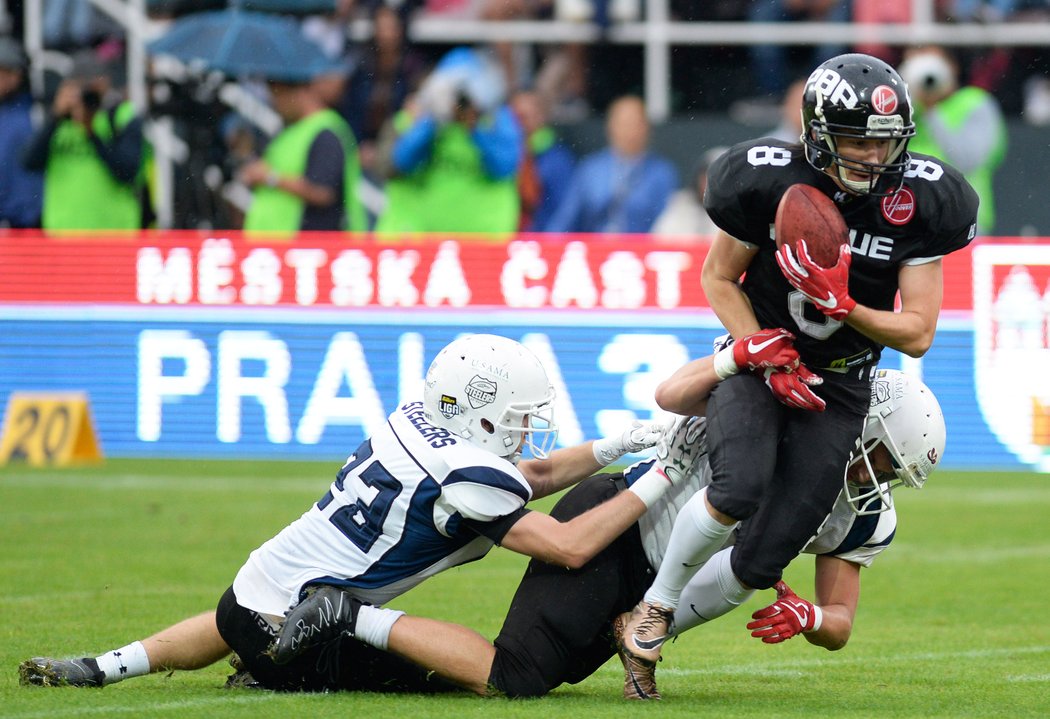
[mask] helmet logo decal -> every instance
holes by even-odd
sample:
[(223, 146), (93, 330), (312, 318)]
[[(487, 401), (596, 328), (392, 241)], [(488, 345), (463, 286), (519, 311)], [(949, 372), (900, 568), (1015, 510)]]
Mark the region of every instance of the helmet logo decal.
[(859, 100), (859, 96), (850, 83), (843, 79), (839, 73), (831, 69), (823, 69), (819, 68), (810, 75), (807, 84), (807, 91), (811, 86), (817, 94), (819, 106), (824, 97), (831, 104), (851, 109), (855, 107)]
[(870, 406), (874, 407), (881, 403), (888, 401), (891, 397), (891, 390), (889, 382), (881, 379), (874, 379), (871, 384), (871, 389)]
[(898, 105), (898, 98), (896, 92), (890, 87), (886, 85), (879, 85), (872, 91), (871, 100), (872, 107), (879, 115), (888, 115), (896, 112)]
[(937, 449), (934, 447), (928, 451), (926, 456), (932, 464), (936, 464), (939, 459)]
[(916, 207), (915, 197), (912, 191), (906, 187), (901, 187), (897, 193), (883, 198), (881, 205), (882, 213), (886, 220), (892, 224), (898, 226), (905, 225), (913, 219)]
[(484, 406), (491, 404), (495, 401), (498, 388), (494, 382), (476, 374), (468, 383), (465, 388), (465, 392), (468, 398), (470, 406), (474, 409), (478, 409)]
[(506, 367), (489, 362), (483, 359), (476, 359), (471, 362), (471, 367), (477, 370), (483, 371), (503, 379), (510, 379), (509, 373)]
[(456, 398), (446, 394), (442, 394), (439, 401), (439, 411), (445, 418), (450, 419), (460, 413), (458, 402)]

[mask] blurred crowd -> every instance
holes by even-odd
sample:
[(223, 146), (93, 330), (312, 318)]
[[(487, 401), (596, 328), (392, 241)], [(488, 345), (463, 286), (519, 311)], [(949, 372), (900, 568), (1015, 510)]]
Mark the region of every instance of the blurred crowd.
[[(240, 229), (288, 234), (303, 230), (370, 230), (401, 235), (424, 232), (560, 232), (649, 233), (690, 238), (712, 232), (701, 203), (707, 167), (723, 149), (701, 140), (674, 159), (653, 152), (643, 90), (644, 60), (640, 46), (603, 42), (604, 32), (622, 22), (645, 22), (647, 5), (639, 0), (186, 0), (147, 0), (150, 17), (168, 28), (236, 6), (235, 12), (273, 15), (276, 37), (306, 42), (319, 59), (289, 60), (266, 48), (240, 60), (243, 74), (150, 54), (148, 108), (129, 103), (125, 29), (86, 0), (43, 0), (43, 47), (68, 59), (57, 73), (52, 65), (30, 84), (33, 65), (25, 50), (21, 3), (7, 3), (0, 27), (0, 227), (42, 227), (48, 230), (127, 229), (156, 226), (156, 120), (164, 118), (175, 137), (174, 206), (168, 225), (177, 228)], [(797, 140), (800, 79), (824, 58), (854, 49), (871, 53), (898, 67), (911, 86), (920, 132), (912, 149), (944, 157), (964, 171), (982, 194), (982, 225), (986, 231), (995, 223), (990, 181), (1006, 150), (1005, 117), (1018, 116), (1033, 124), (1050, 124), (1050, 50), (1046, 47), (909, 48), (874, 45), (851, 46), (831, 34), (823, 45), (676, 46), (672, 53), (672, 113), (679, 118), (713, 111), (744, 119), (780, 139)], [(907, 23), (913, 11), (911, 0), (669, 0), (672, 19), (691, 22)], [(410, 43), (408, 28), (420, 18), (487, 21), (520, 20), (586, 23), (598, 29), (596, 43)], [(937, 21), (948, 23), (1018, 21), (1050, 23), (1050, 0), (936, 0)], [(564, 140), (566, 127), (585, 121), (605, 129), (596, 151), (581, 151)]]

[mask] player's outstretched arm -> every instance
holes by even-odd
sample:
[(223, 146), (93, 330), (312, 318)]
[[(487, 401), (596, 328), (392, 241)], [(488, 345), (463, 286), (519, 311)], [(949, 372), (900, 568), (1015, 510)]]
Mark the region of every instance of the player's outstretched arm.
[(816, 604), (800, 597), (783, 582), (777, 583), (777, 601), (753, 613), (752, 620), (747, 626), (753, 636), (768, 644), (779, 643), (801, 633), (809, 643), (834, 651), (843, 648), (850, 638), (860, 592), (860, 565), (835, 557), (817, 556), (815, 574)]
[(519, 469), (532, 487), (534, 500), (563, 490), (592, 475), (627, 454), (640, 452), (655, 446), (666, 429), (666, 425), (661, 421), (635, 422), (608, 437), (555, 451), (546, 460), (525, 460), (519, 463)]
[(573, 569), (583, 566), (642, 516), (649, 506), (661, 498), (672, 485), (671, 477), (661, 471), (650, 471), (637, 480), (629, 487), (603, 503), (563, 523), (549, 515), (538, 512), (530, 512), (519, 519), (502, 538), (501, 545), (505, 548), (548, 563)]
[(799, 367), (799, 356), (793, 345), (794, 335), (782, 328), (772, 328), (759, 331), (741, 338), (710, 356), (691, 361), (658, 385), (655, 394), (656, 403), (664, 410), (686, 416), (704, 416), (709, 393), (719, 381), (739, 372), (776, 369), (794, 373)]

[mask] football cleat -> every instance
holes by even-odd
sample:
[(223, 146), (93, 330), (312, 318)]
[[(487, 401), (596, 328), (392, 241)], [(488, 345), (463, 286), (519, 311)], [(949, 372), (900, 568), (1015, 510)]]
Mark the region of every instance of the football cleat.
[(655, 679), (656, 663), (636, 656), (625, 651), (623, 644), (624, 630), (631, 613), (626, 612), (614, 618), (613, 627), (613, 633), (619, 658), (624, 668), (624, 685), (623, 694), (625, 699), (636, 700), (659, 700), (661, 697), (657, 688)]
[(660, 659), (661, 647), (670, 636), (670, 626), (673, 619), (674, 610), (642, 600), (631, 612), (624, 625), (620, 642), (623, 652), (630, 656), (653, 664)]
[(324, 645), (345, 635), (354, 636), (358, 612), (363, 603), (346, 591), (330, 585), (323, 585), (316, 588), (310, 587), (305, 599), (288, 612), (275, 640), (266, 652), (278, 666), (286, 664), (310, 649)]
[(53, 687), (58, 686), (99, 687), (103, 686), (105, 675), (99, 668), (95, 658), (86, 658), (65, 660), (42, 657), (35, 657), (21, 663), (18, 668), (20, 684)]
[(674, 420), (669, 431), (662, 435), (656, 446), (657, 465), (674, 485), (680, 484), (694, 469), (700, 457), (706, 450), (706, 442), (702, 441), (706, 435), (702, 432), (704, 421), (698, 417), (679, 416)]

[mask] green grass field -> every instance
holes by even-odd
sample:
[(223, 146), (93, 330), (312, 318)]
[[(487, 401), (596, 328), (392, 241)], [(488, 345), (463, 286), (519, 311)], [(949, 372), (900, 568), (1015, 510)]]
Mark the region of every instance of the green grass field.
[[(249, 551), (288, 523), (324, 492), (338, 464), (110, 460), (93, 468), (42, 470), (0, 467), (0, 571), (5, 609), (0, 636), (0, 718), (19, 719), (88, 716), (250, 718), (317, 716), (420, 717), (609, 717), (615, 715), (747, 717), (1050, 717), (1050, 630), (1046, 609), (1050, 585), (1050, 476), (1018, 473), (939, 473), (924, 490), (898, 492), (901, 525), (892, 546), (863, 577), (863, 594), (853, 638), (845, 649), (831, 653), (798, 639), (771, 647), (750, 638), (743, 626), (752, 611), (768, 602), (773, 592), (758, 593), (742, 610), (687, 635), (668, 648), (659, 671), (662, 703), (628, 703), (620, 698), (621, 671), (615, 659), (583, 684), (563, 687), (545, 699), (518, 701), (461, 696), (287, 695), (221, 688), (229, 668), (223, 663), (204, 670), (138, 678), (100, 690), (19, 687), (16, 666), (30, 655), (92, 656), (147, 635), (183, 617), (213, 608)], [(464, 623), (494, 637), (524, 564), (524, 559), (498, 548), (482, 561), (441, 575), (391, 605), (408, 611)], [(803, 556), (785, 577), (800, 593), (811, 594), (812, 560)]]

